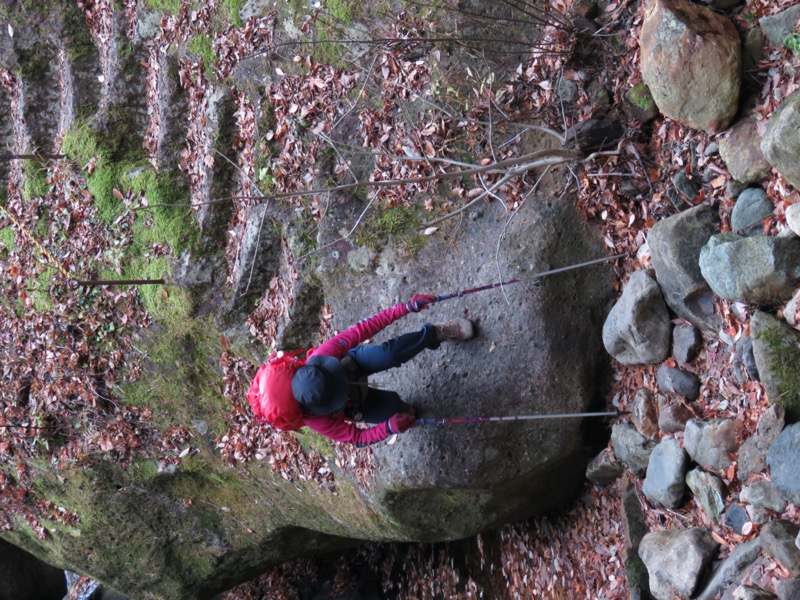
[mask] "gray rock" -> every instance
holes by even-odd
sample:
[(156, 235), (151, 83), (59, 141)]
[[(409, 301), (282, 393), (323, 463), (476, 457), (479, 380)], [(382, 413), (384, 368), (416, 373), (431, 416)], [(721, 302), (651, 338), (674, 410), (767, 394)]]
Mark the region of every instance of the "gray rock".
[(692, 419), (687, 422), (684, 439), (684, 447), (692, 459), (704, 468), (717, 472), (727, 469), (732, 463), (732, 457), (738, 449), (739, 444), (737, 440), (738, 424), (735, 419), (718, 418), (714, 419)]
[(760, 479), (742, 489), (740, 493), (740, 500), (757, 507), (766, 509), (781, 513), (785, 510), (788, 503), (778, 489), (774, 486), (770, 480)]
[(672, 179), (673, 184), (678, 192), (693, 206), (696, 198), (702, 187), (701, 183), (696, 178), (691, 178), (682, 170), (678, 170), (674, 175)]
[(586, 471), (586, 477), (592, 482), (598, 485), (603, 486), (609, 485), (615, 481), (623, 474), (624, 470), (623, 466), (616, 460), (612, 452), (607, 448), (601, 451), (589, 464)]
[(655, 399), (650, 391), (646, 389), (640, 389), (636, 394), (630, 407), (631, 417), (631, 421), (638, 431), (646, 438), (656, 440), (659, 432), (657, 407)]
[(624, 99), (626, 102), (625, 107), (633, 118), (646, 123), (656, 118), (659, 113), (658, 109), (647, 85), (643, 83), (638, 83), (624, 93)]
[(719, 139), (720, 154), (733, 178), (743, 183), (757, 183), (770, 173), (771, 167), (764, 157), (760, 146), (761, 140), (756, 121), (753, 117), (745, 117), (738, 122), (729, 130), (727, 134)]
[(795, 544), (795, 538), (800, 530), (799, 526), (787, 520), (772, 520), (762, 528), (759, 536), (763, 548), (766, 553), (778, 562), (791, 573), (794, 578), (800, 576), (800, 550)]
[(643, 476), (646, 471), (650, 456), (655, 446), (655, 442), (646, 438), (636, 431), (635, 426), (628, 424), (614, 424), (612, 427), (611, 444), (619, 461), (626, 465), (636, 476)]
[(663, 361), (668, 355), (670, 338), (670, 320), (659, 286), (647, 271), (638, 271), (632, 274), (620, 298), (610, 312), (603, 328), (603, 342), (607, 351), (619, 362), (626, 365), (653, 364)]
[(696, 468), (686, 473), (686, 483), (694, 496), (696, 501), (708, 517), (711, 522), (718, 523), (725, 508), (726, 489), (724, 483), (719, 477), (700, 468)]
[(676, 439), (672, 438), (663, 441), (656, 446), (650, 456), (647, 472), (642, 489), (645, 496), (653, 502), (669, 508), (677, 508), (681, 505), (685, 492), (686, 483), (685, 478), (689, 458)]
[(667, 405), (659, 411), (659, 427), (663, 433), (676, 433), (685, 430), (686, 423), (695, 416), (691, 409), (679, 402)]
[(744, 505), (734, 503), (730, 505), (724, 514), (724, 523), (738, 534), (743, 535), (752, 530), (752, 523)]
[(584, 121), (580, 121), (565, 131), (565, 138), (567, 143), (575, 146), (583, 152), (588, 153), (603, 149), (607, 150), (613, 148), (616, 141), (624, 134), (625, 130), (618, 122), (607, 119), (592, 118)]
[(773, 405), (763, 412), (757, 424), (754, 434), (744, 441), (739, 451), (737, 465), (737, 478), (742, 482), (747, 482), (751, 475), (763, 472), (767, 466), (767, 454), (771, 446), (784, 427), (784, 408), (780, 405)]
[(665, 393), (672, 393), (680, 395), (690, 401), (696, 400), (699, 396), (700, 388), (700, 382), (696, 375), (675, 367), (669, 367), (662, 364), (657, 371), (657, 379), (659, 390)]
[(718, 544), (714, 541), (710, 530), (703, 528), (693, 528), (685, 530), (672, 530), (647, 533), (640, 545), (640, 554), (648, 570), (651, 592), (657, 600), (674, 600), (675, 596), (689, 597), (693, 596), (702, 576), (718, 551)]
[(740, 585), (733, 593), (734, 600), (775, 600), (777, 596), (759, 587), (747, 585)]
[(565, 78), (561, 78), (558, 83), (557, 90), (559, 98), (566, 103), (571, 103), (576, 101), (579, 95), (579, 90), (577, 84), (573, 81), (569, 80)]
[(703, 341), (701, 333), (696, 327), (686, 324), (682, 324), (674, 326), (672, 335), (673, 341), (672, 354), (676, 361), (680, 363), (690, 363), (696, 358)]
[(743, 237), (730, 233), (713, 235), (701, 252), (699, 263), (702, 275), (716, 294), (725, 299), (765, 305), (774, 305), (787, 301), (791, 296), (796, 282), (800, 277), (800, 241), (770, 237)]
[(800, 579), (787, 579), (785, 580), (781, 580), (776, 583), (776, 593), (779, 600), (796, 600), (800, 599)]
[(796, 5), (788, 8), (776, 14), (759, 18), (759, 26), (763, 31), (771, 45), (778, 47), (782, 47), (786, 39), (793, 33), (798, 22), (800, 22), (800, 6)]
[(645, 598), (649, 597), (649, 583), (647, 570), (639, 554), (639, 548), (641, 541), (649, 531), (636, 488), (633, 483), (626, 478), (621, 504), (622, 528), (625, 541), (625, 566), (631, 597)]
[(754, 235), (763, 233), (762, 220), (773, 215), (773, 206), (762, 188), (746, 188), (739, 196), (732, 212), (731, 217), (731, 229), (742, 235)]
[(754, 539), (736, 546), (731, 554), (725, 559), (714, 564), (707, 582), (701, 591), (697, 596), (696, 600), (713, 600), (725, 586), (737, 579), (746, 569), (756, 561), (761, 550), (759, 539)]
[(668, 305), (673, 311), (708, 334), (716, 336), (721, 323), (720, 318), (715, 314), (713, 304), (713, 293), (700, 272), (699, 261), (700, 251), (719, 228), (719, 215), (707, 205), (702, 205), (655, 223), (647, 239), (658, 281)]
[(789, 302), (785, 305), (783, 312), (784, 320), (795, 329), (800, 322), (800, 290), (796, 290)]
[(729, 179), (726, 183), (726, 194), (731, 200), (735, 200), (748, 185), (733, 179)]
[(797, 370), (800, 363), (800, 334), (786, 323), (763, 311), (757, 311), (752, 317), (750, 322), (754, 354), (759, 373), (770, 404), (781, 403), (786, 411), (786, 419), (791, 422), (800, 420), (800, 375)]
[(796, 505), (800, 505), (800, 470), (796, 469), (800, 461), (800, 422), (786, 427), (780, 434), (770, 448), (767, 459), (768, 464), (770, 468), (771, 480), (773, 484), (785, 497), (789, 501)]
[[(767, 161), (780, 172), (783, 177), (796, 188), (800, 190), (800, 137), (796, 134), (800, 126), (800, 91), (796, 91), (782, 101), (780, 105), (770, 116), (767, 129), (761, 143), (762, 152)], [(792, 8), (800, 10), (800, 5)]]
[[(733, 350), (734, 354), (734, 364), (742, 366), (750, 380), (759, 381), (760, 377), (754, 355), (752, 340), (749, 336), (742, 335), (735, 341)], [(740, 371), (734, 372), (741, 387), (745, 382), (744, 377), (740, 377)]]
[(794, 234), (800, 236), (800, 203), (795, 203), (785, 208), (785, 216), (787, 224)]
[(600, 81), (592, 81), (588, 88), (588, 93), (592, 107), (596, 109), (601, 109), (610, 105), (611, 103), (611, 98), (609, 92)]
[(741, 80), (741, 43), (735, 28), (731, 22), (707, 8), (694, 5), (684, 0), (658, 0), (647, 6), (640, 34), (641, 66), (642, 76), (661, 112), (667, 116), (691, 127), (714, 133), (726, 128), (738, 109)]

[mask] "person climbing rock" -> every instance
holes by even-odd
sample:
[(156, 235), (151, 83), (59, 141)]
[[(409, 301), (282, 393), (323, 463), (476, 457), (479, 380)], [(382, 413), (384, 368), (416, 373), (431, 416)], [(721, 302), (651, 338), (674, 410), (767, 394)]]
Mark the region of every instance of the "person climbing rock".
[[(393, 434), (402, 433), (415, 426), (416, 417), (412, 406), (402, 400), (397, 392), (368, 387), (368, 375), (403, 365), (425, 349), (437, 349), (443, 341), (463, 341), (474, 337), (474, 324), (466, 319), (456, 319), (443, 324), (424, 324), (419, 331), (406, 333), (381, 344), (362, 344), (388, 325), (412, 312), (418, 312), (434, 301), (435, 296), (416, 294), (408, 302), (398, 304), (356, 324), (308, 352), (306, 363), (295, 372), (291, 383), (292, 393), (302, 408), (304, 425), (336, 441), (366, 445), (381, 441)], [(368, 429), (359, 429), (356, 424), (362, 422), (376, 425)]]
[[(265, 421), (280, 430), (296, 430), (306, 426), (336, 441), (353, 443), (360, 446), (382, 441), (391, 435), (404, 432), (417, 425), (413, 407), (402, 400), (396, 392), (368, 387), (368, 375), (403, 365), (425, 349), (437, 349), (443, 341), (466, 341), (474, 336), (474, 324), (466, 319), (456, 319), (443, 324), (425, 323), (419, 331), (406, 333), (381, 344), (363, 344), (393, 322), (413, 312), (419, 312), (435, 301), (437, 296), (416, 294), (407, 302), (398, 304), (356, 324), (315, 348), (285, 353), (275, 353), (262, 365), (251, 382), (248, 399), (257, 419)], [(356, 422), (375, 425), (365, 429), (357, 427)]]

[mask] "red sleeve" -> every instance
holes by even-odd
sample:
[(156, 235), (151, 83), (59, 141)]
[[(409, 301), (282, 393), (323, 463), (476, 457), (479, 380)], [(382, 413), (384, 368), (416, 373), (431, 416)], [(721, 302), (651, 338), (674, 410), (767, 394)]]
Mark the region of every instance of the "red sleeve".
[(409, 310), (404, 303), (400, 303), (369, 318), (361, 321), (310, 351), (308, 357), (318, 354), (342, 359), (349, 350), (366, 340), (370, 338), (393, 322), (409, 314)]
[(327, 415), (321, 416), (304, 414), (304, 424), (319, 433), (335, 441), (348, 443), (352, 443), (358, 446), (362, 446), (380, 442), (388, 438), (390, 434), (387, 430), (386, 423), (380, 423), (368, 429), (360, 429), (352, 423), (345, 420), (343, 414), (339, 413), (338, 415)]

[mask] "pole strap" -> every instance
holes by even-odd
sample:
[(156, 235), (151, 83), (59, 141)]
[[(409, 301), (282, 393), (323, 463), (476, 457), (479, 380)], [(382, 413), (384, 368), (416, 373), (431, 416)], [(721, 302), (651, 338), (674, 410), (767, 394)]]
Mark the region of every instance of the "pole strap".
[(574, 413), (546, 414), (481, 417), (445, 418), (420, 418), (415, 421), (419, 425), (440, 425), (452, 423), (477, 423), (490, 422), (513, 421), (573, 418), (612, 417), (618, 417), (628, 413), (630, 411), (610, 411), (606, 412)]

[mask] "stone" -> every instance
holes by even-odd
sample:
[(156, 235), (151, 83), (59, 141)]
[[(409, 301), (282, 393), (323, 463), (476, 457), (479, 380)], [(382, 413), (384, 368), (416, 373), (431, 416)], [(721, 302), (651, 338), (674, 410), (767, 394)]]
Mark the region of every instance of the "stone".
[(642, 78), (649, 88), (658, 107), (663, 114), (691, 127), (713, 133), (720, 132), (726, 128), (738, 110), (741, 81), (741, 44), (738, 33), (731, 22), (708, 8), (694, 5), (686, 0), (655, 0), (646, 7), (640, 35), (641, 64)]
[(800, 505), (800, 470), (796, 469), (800, 461), (800, 422), (786, 427), (780, 434), (770, 448), (767, 459), (770, 470), (771, 480), (776, 489), (790, 502), (796, 505)]
[(777, 582), (776, 585), (776, 593), (779, 600), (796, 600), (800, 599), (800, 579), (785, 579)]
[(746, 188), (739, 196), (731, 215), (731, 229), (742, 235), (754, 235), (763, 234), (762, 221), (773, 214), (773, 206), (762, 188)]
[(664, 407), (659, 413), (659, 427), (663, 433), (669, 434), (684, 431), (686, 423), (696, 415), (686, 405), (679, 402), (675, 402)]
[(734, 419), (725, 418), (699, 419), (695, 418), (688, 421), (685, 429), (684, 446), (691, 458), (700, 465), (711, 471), (720, 472), (728, 468), (732, 463), (732, 457), (738, 449), (739, 445), (737, 440), (738, 422)]
[(716, 294), (724, 299), (771, 306), (784, 302), (791, 297), (795, 284), (800, 278), (800, 241), (773, 237), (744, 237), (731, 233), (713, 235), (700, 252), (699, 264), (702, 275)]
[(769, 522), (761, 529), (760, 536), (761, 543), (765, 552), (779, 563), (791, 573), (794, 578), (800, 576), (800, 551), (795, 543), (795, 538), (800, 530), (799, 526), (787, 520), (776, 519)]
[(800, 363), (800, 333), (783, 321), (763, 311), (756, 311), (751, 318), (750, 323), (754, 354), (760, 378), (766, 392), (767, 398), (771, 404), (780, 403), (785, 408), (787, 421), (793, 422), (800, 419), (800, 373), (797, 368)]
[(626, 91), (623, 97), (626, 103), (625, 108), (633, 118), (644, 123), (651, 121), (657, 117), (659, 113), (658, 109), (646, 84), (640, 83), (635, 85), (630, 89)]
[(745, 87), (744, 94), (760, 91), (758, 63), (765, 58), (764, 48), (765, 42), (765, 36), (759, 27), (753, 27), (748, 31), (743, 44), (742, 51), (743, 75), (743, 82)]
[(638, 390), (630, 407), (631, 416), (631, 421), (636, 428), (638, 432), (648, 439), (656, 440), (659, 436), (658, 415), (657, 406), (654, 398), (652, 392), (646, 389)]
[(800, 236), (800, 203), (796, 203), (789, 206), (785, 209), (785, 218), (788, 226), (796, 235)]
[(594, 118), (579, 122), (565, 131), (565, 139), (568, 144), (573, 144), (584, 153), (589, 153), (601, 150), (610, 150), (614, 148), (617, 140), (625, 133), (625, 129), (617, 122), (606, 119)]
[(646, 476), (644, 480), (642, 490), (645, 496), (654, 503), (673, 509), (678, 508), (682, 503), (685, 492), (686, 483), (685, 479), (688, 462), (688, 456), (676, 439), (672, 438), (663, 441), (656, 445), (650, 456)]
[(721, 156), (733, 178), (745, 184), (758, 183), (770, 173), (771, 167), (764, 157), (761, 148), (761, 135), (759, 134), (757, 121), (752, 117), (745, 117), (739, 121), (723, 136), (719, 137), (719, 148)]
[(729, 179), (726, 183), (726, 196), (732, 200), (736, 200), (740, 194), (748, 185), (733, 179)]
[(744, 535), (752, 529), (752, 524), (745, 508), (740, 504), (732, 503), (724, 513), (724, 523), (738, 534), (740, 535)]
[(795, 291), (792, 297), (783, 309), (783, 316), (787, 323), (794, 328), (797, 329), (800, 324), (800, 289)]
[(693, 206), (697, 197), (702, 188), (701, 184), (697, 179), (691, 178), (682, 170), (678, 170), (673, 177), (672, 182), (678, 192), (687, 200), (689, 205)]
[(773, 15), (765, 16), (759, 19), (759, 25), (770, 44), (776, 47), (783, 47), (787, 37), (792, 35), (798, 22), (800, 22), (800, 5), (795, 5)]
[(591, 105), (594, 109), (601, 109), (610, 105), (611, 103), (611, 98), (609, 92), (600, 81), (592, 81), (588, 87), (588, 94), (590, 99)]
[(716, 555), (719, 547), (712, 537), (710, 530), (703, 528), (692, 528), (684, 530), (670, 530), (647, 533), (640, 545), (640, 554), (648, 570), (651, 592), (657, 600), (674, 600), (675, 596), (692, 597), (706, 569)]
[(741, 585), (733, 591), (733, 596), (734, 600), (775, 600), (777, 596), (759, 587), (747, 585)]
[(668, 356), (671, 330), (669, 315), (660, 289), (654, 278), (646, 271), (638, 271), (633, 273), (624, 288), (621, 296), (610, 312), (603, 328), (603, 342), (606, 349), (616, 360), (625, 365), (654, 364), (662, 361)]
[(611, 444), (619, 461), (626, 465), (636, 476), (643, 476), (646, 471), (650, 456), (655, 446), (655, 442), (644, 437), (631, 424), (614, 424), (612, 427)]
[(781, 514), (786, 508), (788, 502), (770, 480), (764, 479), (758, 479), (748, 486), (744, 487), (740, 493), (740, 500), (754, 506), (770, 510)]
[(718, 523), (725, 508), (726, 489), (723, 482), (719, 477), (700, 468), (694, 468), (686, 474), (686, 484), (689, 488), (694, 496), (696, 501), (708, 517), (711, 522)]
[(657, 372), (657, 379), (659, 390), (668, 394), (673, 393), (683, 397), (690, 401), (696, 400), (699, 396), (700, 390), (700, 382), (696, 375), (675, 367), (668, 367), (662, 363)]
[(597, 14), (599, 10), (597, 4), (594, 0), (576, 0), (571, 7), (571, 12), (587, 19), (593, 19)]
[(712, 292), (701, 273), (699, 265), (699, 254), (711, 236), (719, 230), (719, 214), (704, 204), (657, 222), (651, 229), (647, 239), (652, 255), (652, 262), (667, 305), (677, 314), (710, 335), (716, 336), (721, 324), (721, 320), (714, 310)]
[(571, 103), (576, 101), (579, 95), (578, 85), (573, 81), (562, 77), (558, 83), (557, 90), (559, 98), (566, 103)]
[(784, 408), (780, 405), (773, 405), (763, 412), (752, 435), (742, 443), (739, 451), (737, 463), (737, 478), (742, 482), (747, 482), (751, 475), (763, 472), (767, 466), (767, 454), (771, 446), (784, 427)]
[(649, 531), (636, 487), (626, 476), (622, 495), (621, 510), (621, 519), (623, 535), (625, 540), (625, 567), (628, 584), (632, 597), (638, 592), (639, 597), (649, 598), (649, 584), (647, 570), (638, 552), (641, 541)]
[(712, 600), (717, 597), (724, 587), (739, 578), (746, 569), (756, 562), (761, 550), (761, 544), (757, 538), (746, 542), (738, 544), (727, 558), (714, 564), (706, 583), (701, 592), (697, 595), (696, 600)]
[[(761, 146), (762, 152), (766, 160), (795, 188), (800, 189), (800, 137), (796, 134), (800, 126), (800, 91), (796, 91), (782, 101), (780, 105), (770, 116), (766, 131), (762, 139)], [(799, 9), (800, 5), (792, 8)]]
[[(733, 350), (734, 352), (734, 364), (744, 367), (745, 372), (750, 379), (754, 381), (759, 381), (760, 379), (754, 355), (752, 340), (749, 336), (742, 335), (735, 341)], [(737, 380), (742, 387), (745, 382), (744, 378), (739, 377), (739, 371), (736, 371)]]
[(610, 449), (606, 448), (601, 451), (589, 464), (586, 471), (586, 476), (591, 482), (601, 486), (605, 486), (610, 484), (617, 480), (624, 472), (624, 468), (615, 458)]
[(679, 324), (674, 327), (672, 337), (673, 341), (672, 350), (672, 355), (678, 363), (690, 363), (696, 358), (703, 341), (700, 331), (694, 326), (687, 324)]

